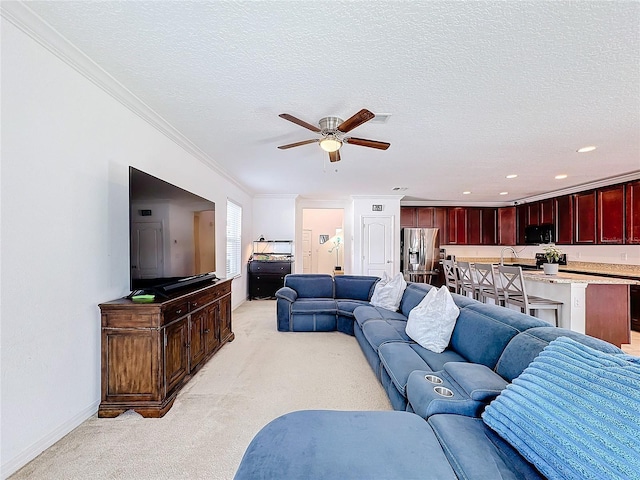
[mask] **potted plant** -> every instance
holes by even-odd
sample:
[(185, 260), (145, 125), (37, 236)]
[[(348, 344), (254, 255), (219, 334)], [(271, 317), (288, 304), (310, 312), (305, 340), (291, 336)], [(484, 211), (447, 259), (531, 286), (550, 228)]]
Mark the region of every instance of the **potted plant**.
[(543, 251), (547, 261), (548, 262), (543, 264), (544, 272), (548, 275), (554, 275), (558, 273), (558, 262), (563, 253), (557, 246), (553, 245), (548, 245), (543, 247)]

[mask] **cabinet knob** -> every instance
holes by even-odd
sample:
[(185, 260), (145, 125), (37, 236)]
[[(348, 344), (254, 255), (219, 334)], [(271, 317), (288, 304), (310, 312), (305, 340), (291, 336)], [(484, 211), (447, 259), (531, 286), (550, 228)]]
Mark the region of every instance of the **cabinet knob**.
[(210, 329), (205, 329), (204, 332), (206, 334), (210, 333)]
[(176, 311), (176, 314), (180, 314), (182, 311), (182, 309), (180, 309)]
[(194, 302), (192, 303), (193, 307), (197, 307), (198, 305), (198, 303), (196, 302)]

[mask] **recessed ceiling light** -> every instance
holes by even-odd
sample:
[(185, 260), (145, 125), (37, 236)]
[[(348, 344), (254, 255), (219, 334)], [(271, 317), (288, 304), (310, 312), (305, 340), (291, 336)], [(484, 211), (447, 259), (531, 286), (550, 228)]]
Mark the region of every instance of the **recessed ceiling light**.
[(512, 179), (517, 177), (519, 175), (515, 174), (510, 174), (505, 177), (508, 179)]
[(469, 191), (465, 191), (461, 193), (463, 193), (463, 195), (467, 195), (472, 193)]
[(566, 174), (560, 174), (555, 176), (555, 179), (564, 179), (568, 177), (568, 175)]
[(509, 193), (505, 191), (504, 192), (500, 192), (499, 195), (506, 195)]
[(407, 187), (393, 187), (392, 190), (395, 191), (405, 191), (409, 188)]
[(580, 148), (576, 151), (579, 153), (585, 153), (593, 151), (598, 147), (595, 146), (587, 146)]

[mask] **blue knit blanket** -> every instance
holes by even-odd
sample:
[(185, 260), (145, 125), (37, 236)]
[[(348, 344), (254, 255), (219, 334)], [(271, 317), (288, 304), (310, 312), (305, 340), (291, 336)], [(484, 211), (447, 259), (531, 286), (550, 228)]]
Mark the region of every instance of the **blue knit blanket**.
[(512, 445), (548, 479), (640, 479), (640, 358), (621, 354), (607, 354), (591, 348), (566, 337), (561, 337), (551, 342), (529, 366), (487, 407), (483, 416), (484, 422)]

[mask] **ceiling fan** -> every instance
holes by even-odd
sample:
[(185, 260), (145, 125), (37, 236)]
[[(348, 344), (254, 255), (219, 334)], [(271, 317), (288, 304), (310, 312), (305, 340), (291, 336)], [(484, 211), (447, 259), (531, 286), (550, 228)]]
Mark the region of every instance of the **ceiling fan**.
[(366, 122), (374, 118), (375, 114), (366, 109), (362, 109), (351, 117), (346, 120), (333, 116), (321, 118), (318, 123), (319, 127), (308, 123), (289, 114), (283, 113), (278, 116), (292, 122), (316, 133), (320, 134), (320, 138), (307, 140), (280, 146), (279, 149), (286, 149), (313, 143), (319, 143), (321, 148), (329, 153), (329, 158), (331, 162), (336, 162), (341, 160), (339, 150), (345, 143), (379, 149), (386, 150), (390, 145), (390, 143), (353, 137), (344, 137), (345, 134)]

